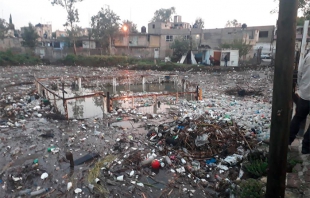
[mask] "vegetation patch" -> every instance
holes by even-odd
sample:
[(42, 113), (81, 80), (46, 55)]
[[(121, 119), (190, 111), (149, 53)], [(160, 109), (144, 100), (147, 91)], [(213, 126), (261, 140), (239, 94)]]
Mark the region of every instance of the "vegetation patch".
[(265, 191), (263, 190), (264, 184), (257, 180), (251, 178), (246, 180), (241, 181), (240, 186), (238, 189), (236, 194), (237, 194), (239, 198), (261, 198), (265, 197)]
[(14, 53), (10, 50), (6, 50), (8, 51), (0, 51), (0, 66), (13, 66), (30, 65), (34, 65), (41, 64), (42, 62), (40, 58), (31, 54), (25, 53), (27, 54), (20, 54)]
[(249, 173), (250, 177), (254, 178), (258, 178), (262, 176), (266, 175), (268, 166), (267, 157), (262, 153), (257, 151), (257, 152), (250, 153), (247, 158), (247, 162), (245, 162), (244, 166), (246, 171)]

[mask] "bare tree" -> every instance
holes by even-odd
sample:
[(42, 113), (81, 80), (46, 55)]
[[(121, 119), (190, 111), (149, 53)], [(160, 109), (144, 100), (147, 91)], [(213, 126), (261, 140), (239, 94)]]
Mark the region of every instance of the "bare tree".
[(75, 41), (76, 43), (76, 36), (75, 38), (76, 32), (75, 34), (76, 28), (76, 23), (80, 22), (79, 21), (79, 16), (78, 9), (75, 8), (76, 3), (84, 1), (82, 0), (52, 0), (52, 5), (59, 5), (66, 9), (67, 15), (67, 19), (65, 24), (63, 25), (67, 28), (69, 27), (68, 31), (70, 38), (70, 39), (73, 43), (74, 51), (75, 56), (76, 54), (76, 46)]

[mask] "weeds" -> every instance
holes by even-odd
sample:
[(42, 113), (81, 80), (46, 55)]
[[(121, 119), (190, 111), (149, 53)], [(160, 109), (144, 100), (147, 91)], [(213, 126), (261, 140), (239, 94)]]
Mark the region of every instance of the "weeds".
[(94, 190), (98, 191), (101, 195), (106, 195), (108, 194), (108, 190), (103, 187), (105, 186), (97, 184), (95, 181), (95, 179), (99, 177), (100, 175), (101, 168), (107, 163), (111, 163), (116, 157), (117, 156), (107, 156), (102, 160), (97, 162), (93, 168), (89, 170), (88, 178), (88, 183), (93, 184), (94, 186)]
[(262, 189), (264, 186), (261, 182), (251, 178), (246, 180), (245, 180), (240, 183), (240, 187), (237, 192), (238, 197), (243, 198), (263, 198), (265, 195), (265, 191)]
[(41, 59), (38, 57), (27, 53), (25, 54), (18, 54), (14, 53), (10, 50), (9, 50), (2, 52), (1, 50), (0, 53), (0, 66), (10, 66), (29, 65), (34, 65), (39, 64), (41, 63)]
[(253, 152), (252, 154), (251, 152), (247, 158), (248, 162), (245, 163), (244, 166), (246, 170), (252, 177), (257, 178), (262, 176), (266, 174), (268, 166), (267, 158), (263, 153), (259, 152)]

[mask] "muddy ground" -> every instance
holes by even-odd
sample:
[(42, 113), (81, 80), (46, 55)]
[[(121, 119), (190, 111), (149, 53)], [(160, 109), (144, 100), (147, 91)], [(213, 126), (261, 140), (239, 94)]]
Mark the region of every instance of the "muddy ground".
[[(165, 122), (171, 127), (176, 126), (175, 120), (187, 114), (194, 120), (206, 114), (216, 120), (233, 119), (242, 125), (245, 135), (254, 140), (253, 129), (260, 130), (262, 134), (267, 135), (269, 125), (272, 87), (270, 69), (241, 71), (237, 72), (233, 70), (207, 73), (173, 72), (182, 78), (186, 78), (190, 83), (189, 90), (194, 90), (197, 84), (203, 89), (203, 102), (190, 102), (181, 98), (171, 106), (173, 98), (160, 99), (168, 108), (154, 116), (144, 112), (137, 114), (137, 110), (126, 109), (122, 111), (106, 114), (101, 118), (95, 117), (87, 119), (55, 120), (49, 117), (52, 107), (47, 105), (40, 108), (40, 102), (41, 96), (36, 96), (36, 88), (34, 84), (34, 76), (38, 78), (78, 76), (95, 76), (99, 75), (108, 76), (124, 75), (131, 76), (134, 84), (134, 76), (150, 74), (169, 74), (169, 72), (143, 71), (129, 71), (114, 69), (83, 67), (69, 67), (35, 66), (31, 67), (1, 67), (0, 86), (0, 139), (0, 145), (2, 160), (0, 160), (1, 179), (0, 184), (1, 197), (31, 196), (31, 192), (40, 192), (39, 197), (167, 197), (226, 197), (230, 195), (229, 185), (218, 178), (237, 179), (240, 170), (239, 166), (231, 166), (227, 172), (211, 166), (206, 166), (206, 161), (211, 155), (199, 160), (202, 172), (199, 176), (188, 171), (184, 174), (174, 171), (183, 166), (178, 150), (183, 148), (167, 147), (163, 151), (152, 143), (146, 136), (152, 125), (156, 126)], [(165, 166), (158, 170), (152, 170), (150, 166), (143, 167), (140, 163), (153, 153), (160, 160), (167, 156), (177, 156), (170, 167), (164, 159)], [(72, 168), (69, 161), (66, 157), (66, 152), (72, 152), (74, 160), (90, 154), (97, 154), (100, 156)], [(240, 96), (239, 90), (253, 94)], [(223, 156), (219, 154), (211, 156), (218, 160)], [(149, 81), (157, 82), (157, 77), (150, 77)], [(187, 157), (187, 162), (192, 162), (196, 159)], [(253, 109), (248, 117), (248, 109)], [(135, 83), (139, 83), (141, 79), (137, 78)], [(245, 151), (247, 147), (243, 141)]]

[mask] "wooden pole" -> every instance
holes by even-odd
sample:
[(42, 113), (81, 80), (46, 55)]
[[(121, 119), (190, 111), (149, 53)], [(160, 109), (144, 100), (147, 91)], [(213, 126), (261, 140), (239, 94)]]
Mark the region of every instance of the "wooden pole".
[(107, 112), (110, 113), (111, 113), (110, 106), (110, 94), (108, 91), (106, 96), (107, 102)]
[(272, 108), (271, 129), (269, 153), (269, 168), (267, 180), (267, 185), (266, 198), (284, 198), (285, 194), (285, 184), (286, 174), (287, 156), (290, 119), (290, 110), (292, 106), (291, 100), (292, 100), (291, 92), (292, 88), (293, 73), (296, 30), (297, 4), (297, 0), (280, 0), (277, 37), (276, 56), (275, 65), (273, 93)]

